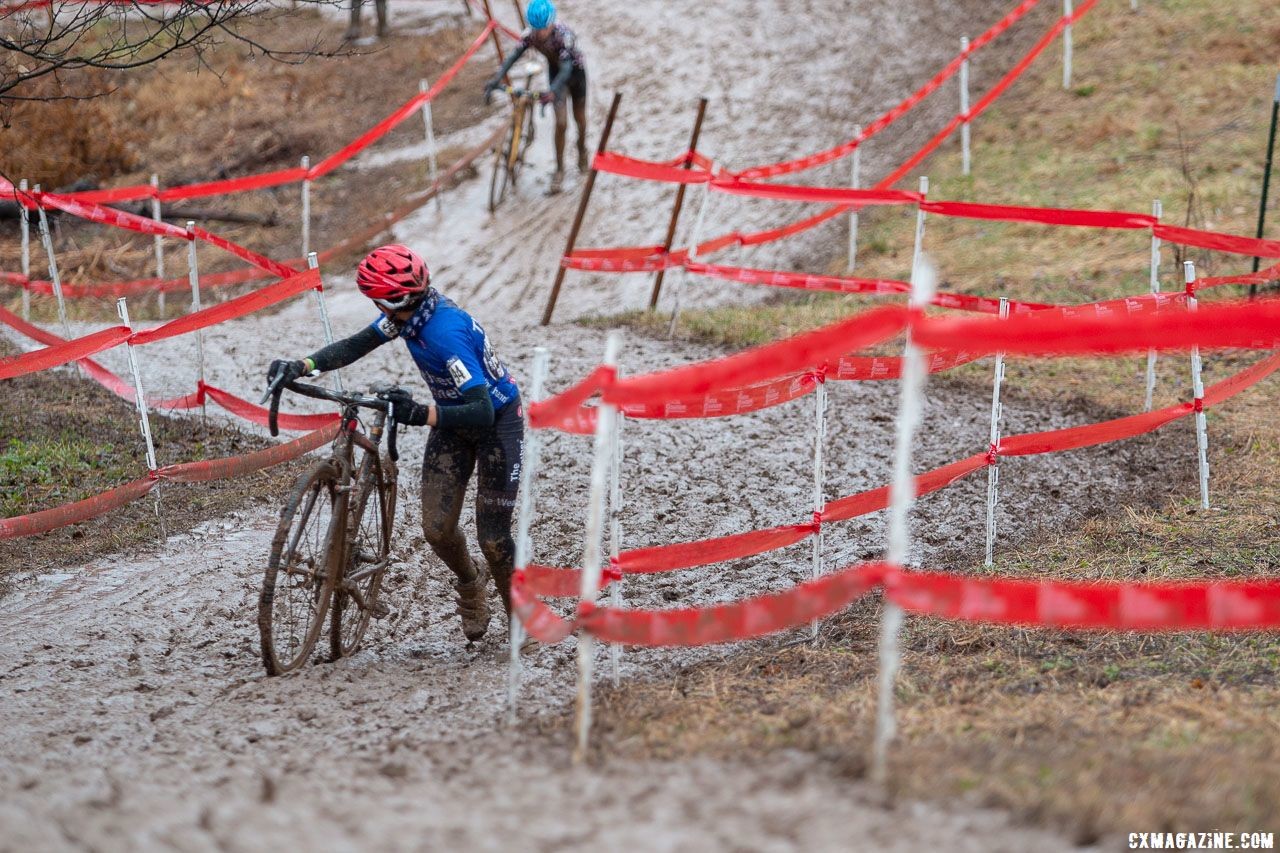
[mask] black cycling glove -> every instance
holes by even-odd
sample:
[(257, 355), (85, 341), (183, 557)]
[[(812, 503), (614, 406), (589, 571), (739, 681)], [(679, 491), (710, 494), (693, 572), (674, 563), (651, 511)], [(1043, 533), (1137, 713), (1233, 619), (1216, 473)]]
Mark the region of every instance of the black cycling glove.
[(306, 375), (310, 372), (303, 361), (277, 360), (272, 361), (268, 369), (267, 380), (268, 385), (273, 383), (283, 374), (283, 383), (291, 382)]
[(406, 390), (397, 388), (384, 394), (385, 398), (392, 403), (392, 416), (397, 423), (412, 426), (424, 426), (428, 424), (429, 407), (415, 402), (410, 392)]

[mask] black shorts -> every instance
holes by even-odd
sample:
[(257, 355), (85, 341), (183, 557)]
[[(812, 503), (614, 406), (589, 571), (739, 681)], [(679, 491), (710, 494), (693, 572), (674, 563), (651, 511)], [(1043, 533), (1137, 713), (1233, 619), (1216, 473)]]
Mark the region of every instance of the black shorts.
[[(558, 112), (563, 109), (566, 101), (571, 98), (574, 102), (575, 110), (580, 104), (585, 108), (587, 93), (587, 78), (585, 69), (580, 66), (575, 66), (567, 82), (565, 90), (568, 97), (556, 98), (555, 107)], [(549, 76), (554, 79), (555, 73), (551, 72)]]
[(570, 97), (577, 103), (585, 103), (587, 95), (587, 78), (585, 69), (578, 65), (571, 73), (568, 82), (567, 87)]
[(474, 472), (477, 476), (476, 507), (478, 526), (496, 531), (509, 528), (517, 497), (520, 476), (523, 432), (522, 405), (517, 399), (496, 412), (494, 425), (488, 427), (464, 429), (433, 429), (428, 437), (423, 466), (423, 509), (425, 526), (441, 526), (447, 529), (455, 525), (468, 482)]

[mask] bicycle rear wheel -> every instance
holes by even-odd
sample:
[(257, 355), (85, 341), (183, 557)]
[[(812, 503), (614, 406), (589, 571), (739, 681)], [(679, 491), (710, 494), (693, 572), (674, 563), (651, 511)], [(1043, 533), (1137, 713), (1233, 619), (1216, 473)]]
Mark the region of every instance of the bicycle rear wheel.
[(374, 453), (365, 452), (356, 481), (356, 489), (346, 516), (347, 525), (346, 550), (342, 578), (337, 582), (330, 615), (330, 649), (333, 660), (350, 655), (358, 650), (371, 616), (377, 608), (381, 582), (389, 562), (391, 531), (394, 518), (395, 490), (394, 482), (383, 475), (393, 463), (379, 459)]
[(505, 137), (505, 143), (499, 147), (495, 153), (494, 164), (489, 196), (489, 210), (493, 214), (505, 199), (509, 188), (511, 174), (508, 166), (512, 147), (517, 141), (513, 139), (514, 129)]
[(309, 659), (327, 614), (334, 585), (334, 573), (330, 571), (331, 546), (338, 527), (334, 523), (341, 508), (337, 488), (337, 472), (332, 464), (324, 461), (299, 477), (282, 510), (264, 576), (259, 603), (258, 621), (263, 662), (269, 675), (278, 675), (298, 669)]
[[(524, 142), (524, 149), (527, 151), (534, 141), (535, 137), (535, 112), (531, 105), (527, 112), (526, 128)], [(521, 156), (522, 162), (524, 158), (524, 153), (522, 150)]]

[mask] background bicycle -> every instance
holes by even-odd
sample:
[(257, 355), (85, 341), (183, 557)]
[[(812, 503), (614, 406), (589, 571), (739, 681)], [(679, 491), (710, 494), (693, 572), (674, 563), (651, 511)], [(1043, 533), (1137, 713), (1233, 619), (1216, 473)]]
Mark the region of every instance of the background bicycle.
[(544, 91), (531, 89), (534, 76), (541, 72), (541, 66), (535, 63), (526, 63), (513, 70), (509, 77), (513, 79), (523, 79), (524, 86), (503, 85), (493, 91), (505, 92), (512, 100), (512, 110), (509, 130), (495, 150), (494, 164), (491, 177), (489, 197), (489, 210), (493, 214), (505, 199), (510, 189), (514, 187), (523, 168), (526, 152), (535, 139), (535, 117), (533, 108)]

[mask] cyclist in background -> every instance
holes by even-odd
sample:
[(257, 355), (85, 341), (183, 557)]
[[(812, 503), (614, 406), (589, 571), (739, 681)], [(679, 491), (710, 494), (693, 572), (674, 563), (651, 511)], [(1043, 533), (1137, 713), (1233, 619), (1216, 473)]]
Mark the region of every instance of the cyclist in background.
[[(476, 641), (484, 635), (491, 617), (485, 595), (491, 574), (509, 618), (510, 586), (515, 550), (511, 523), (517, 496), (522, 451), (523, 421), (518, 388), (502, 361), (494, 353), (483, 329), (472, 317), (431, 286), (428, 268), (418, 255), (403, 245), (387, 245), (374, 250), (357, 266), (357, 288), (377, 305), (382, 315), (356, 334), (327, 346), (300, 361), (273, 360), (267, 376), (271, 383), (283, 372), (287, 381), (347, 366), (390, 340), (402, 338), (432, 393), (434, 405), (417, 404), (406, 390), (392, 394), (394, 420), (402, 424), (431, 426), (422, 468), (422, 527), (431, 549), (456, 575), (457, 610), (467, 640)], [(476, 532), (487, 566), (475, 567), (458, 523), (469, 479), (477, 469)]]
[(499, 87), (506, 75), (527, 49), (534, 48), (548, 60), (549, 90), (541, 96), (540, 103), (554, 103), (556, 168), (547, 194), (560, 193), (563, 182), (563, 158), (567, 129), (566, 95), (572, 100), (574, 120), (577, 127), (577, 163), (579, 171), (586, 171), (589, 166), (586, 142), (587, 79), (585, 66), (574, 32), (564, 24), (555, 22), (556, 10), (552, 0), (534, 0), (528, 5), (526, 16), (529, 27), (522, 36), (521, 42), (506, 59), (499, 71), (485, 86), (486, 99)]

